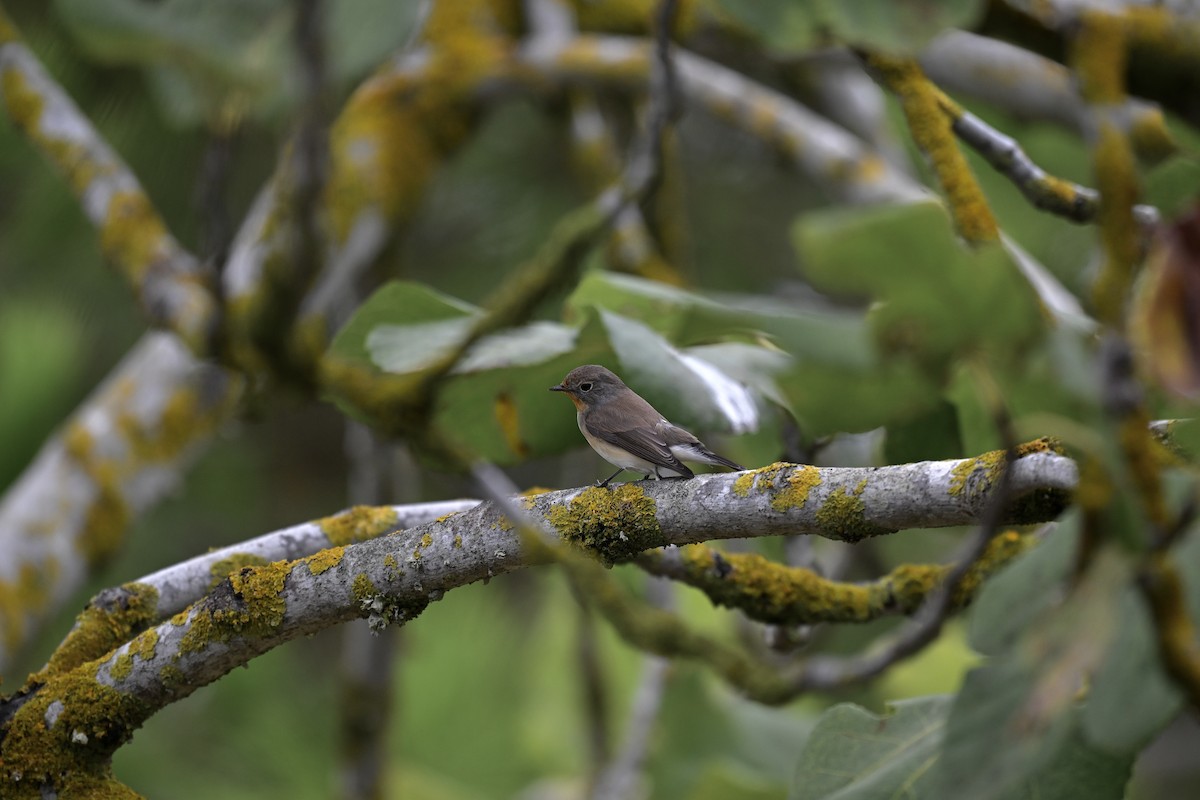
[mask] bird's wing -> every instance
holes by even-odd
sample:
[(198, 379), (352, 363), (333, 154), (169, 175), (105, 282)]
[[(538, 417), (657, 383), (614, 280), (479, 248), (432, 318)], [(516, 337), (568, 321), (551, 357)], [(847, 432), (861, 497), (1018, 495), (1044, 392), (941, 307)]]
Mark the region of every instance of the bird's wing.
[(686, 477), (693, 477), (694, 473), (675, 456), (659, 428), (641, 427), (629, 427), (613, 414), (607, 412), (603, 407), (592, 411), (588, 420), (588, 432), (593, 436), (613, 445), (621, 448), (655, 465), (668, 468)]
[(721, 465), (740, 472), (744, 467), (712, 451), (695, 436), (687, 430), (674, 425), (664, 420), (658, 427), (658, 431), (663, 441), (677, 457), (708, 464)]

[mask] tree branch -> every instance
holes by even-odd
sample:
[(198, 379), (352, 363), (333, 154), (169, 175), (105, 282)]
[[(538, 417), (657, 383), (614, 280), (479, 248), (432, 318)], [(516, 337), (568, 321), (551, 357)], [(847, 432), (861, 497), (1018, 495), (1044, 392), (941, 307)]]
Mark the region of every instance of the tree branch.
[(213, 274), (175, 240), (131, 170), (97, 132), (89, 120), (17, 36), (16, 32), (0, 7), (0, 97), (14, 124), (65, 179), (98, 233), (103, 254), (132, 287), (140, 305), (152, 325), (175, 332), (198, 356), (212, 352), (219, 319), (217, 302), (212, 290)]
[(0, 500), (0, 570), (0, 669), (95, 569), (118, 550), (129, 522), (172, 490), (202, 448), (235, 410), (243, 386), (239, 378), (217, 367), (199, 362), (171, 333), (148, 334), (44, 446), (31, 464)]

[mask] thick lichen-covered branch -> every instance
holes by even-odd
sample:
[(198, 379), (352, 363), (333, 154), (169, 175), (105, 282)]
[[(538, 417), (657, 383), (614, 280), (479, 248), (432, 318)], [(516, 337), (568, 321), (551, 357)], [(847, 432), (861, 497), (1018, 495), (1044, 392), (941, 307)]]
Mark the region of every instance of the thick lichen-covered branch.
[(181, 474), (237, 407), (242, 382), (224, 370), (196, 361), (173, 335), (152, 333), (128, 355), (100, 388), (72, 415), (0, 501), (0, 571), (0, 666), (4, 665), (77, 588), (85, 578), (118, 550), (131, 521), (175, 486)]
[[(982, 156), (993, 168), (1012, 181), (1033, 206), (1073, 221), (1083, 223), (1096, 221), (1100, 210), (1100, 197), (1097, 191), (1046, 173), (1025, 152), (1016, 140), (996, 130), (960, 106), (938, 90), (936, 95), (940, 109), (951, 119), (954, 133), (965, 143)], [(1147, 228), (1158, 222), (1158, 210), (1150, 206), (1138, 205), (1133, 210), (1139, 224)]]
[[(866, 622), (886, 616), (915, 613), (932, 590), (943, 581), (950, 568), (942, 564), (903, 564), (879, 579), (863, 583), (848, 583), (826, 579), (813, 570), (779, 564), (756, 554), (724, 553), (706, 545), (697, 544), (675, 549), (649, 551), (638, 556), (635, 563), (649, 573), (681, 581), (704, 592), (715, 604), (738, 609), (751, 618), (769, 624), (793, 625), (829, 622)], [(1010, 532), (996, 538), (957, 589), (951, 602), (955, 609), (968, 603), (984, 579), (1034, 544), (1031, 536)]]
[(97, 231), (102, 252), (134, 290), (143, 311), (154, 326), (174, 331), (195, 352), (201, 355), (211, 352), (218, 324), (218, 306), (211, 286), (213, 276), (175, 240), (136, 177), (59, 85), (50, 76), (23, 42), (0, 8), (0, 99), (12, 122), (64, 178)]
[[(545, 549), (533, 550), (495, 504), (485, 504), (396, 534), (329, 549), (295, 561), (245, 566), (223, 579), (202, 601), (100, 658), (44, 675), (8, 701), (0, 748), (6, 766), (23, 770), (31, 796), (71, 774), (104, 774), (109, 756), (153, 713), (277, 644), (359, 616), (380, 625), (407, 621), (450, 589), (548, 559)], [(755, 472), (625, 484), (610, 490), (595, 488), (544, 493), (522, 499), (524, 514), (606, 561), (627, 561), (646, 549), (719, 537), (826, 531), (820, 510), (839, 494), (856, 496), (865, 506), (854, 510), (855, 525), (871, 524), (877, 532), (916, 524), (958, 524), (981, 516), (998, 470), (991, 457), (949, 462), (931, 462), (870, 470), (778, 466)], [(827, 667), (788, 675), (765, 668), (739, 651), (702, 634), (681, 629), (670, 619), (641, 611), (635, 614), (600, 564), (581, 555), (567, 559), (585, 583), (598, 576), (606, 587), (588, 595), (629, 626), (622, 633), (652, 652), (698, 656), (755, 698), (777, 702), (807, 688), (841, 685), (842, 674)], [(1073, 463), (1043, 448), (1034, 448), (1005, 471), (1015, 497), (1035, 490), (1064, 491), (1074, 482)], [(79, 750), (79, 732), (89, 735), (90, 747)], [(879, 495), (871, 487), (889, 484), (892, 490)], [(930, 505), (924, 512), (895, 505)]]
[(876, 53), (866, 56), (867, 63), (879, 76), (882, 82), (898, 97), (910, 131), (917, 146), (927, 157), (941, 187), (958, 231), (969, 242), (974, 244), (996, 241), (999, 236), (998, 226), (985, 197), (957, 144), (950, 124), (939, 107), (939, 92), (924, 75), (916, 61)]
[(297, 559), (427, 523), (474, 507), (478, 500), (453, 500), (405, 505), (351, 508), (332, 516), (279, 530), (251, 540), (222, 548), (173, 565), (128, 584), (104, 590), (89, 602), (64, 641), (53, 653), (44, 671), (51, 673), (60, 672), (106, 654), (149, 626), (180, 612), (199, 599), (228, 576), (244, 568)]
[[(1082, 137), (1089, 137), (1095, 129), (1095, 118), (1090, 108), (1080, 95), (1078, 83), (1070, 70), (1057, 62), (1029, 50), (998, 40), (955, 29), (942, 34), (923, 50), (919, 58), (923, 71), (940, 87), (956, 95), (979, 100), (1020, 120), (1045, 120), (1062, 126)], [(1112, 118), (1129, 137), (1140, 160), (1154, 165), (1179, 150), (1167, 125), (1161, 109), (1155, 104), (1129, 97), (1121, 104)]]

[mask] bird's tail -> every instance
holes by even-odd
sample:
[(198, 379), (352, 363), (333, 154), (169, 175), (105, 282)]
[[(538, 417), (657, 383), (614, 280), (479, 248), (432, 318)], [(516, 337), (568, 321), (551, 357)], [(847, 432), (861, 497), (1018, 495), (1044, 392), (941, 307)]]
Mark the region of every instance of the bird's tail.
[[(685, 448), (671, 448), (676, 455), (685, 459), (712, 465), (724, 466), (736, 471), (744, 471), (744, 467), (710, 450), (701, 443), (691, 443)], [(677, 450), (685, 450), (681, 453)]]

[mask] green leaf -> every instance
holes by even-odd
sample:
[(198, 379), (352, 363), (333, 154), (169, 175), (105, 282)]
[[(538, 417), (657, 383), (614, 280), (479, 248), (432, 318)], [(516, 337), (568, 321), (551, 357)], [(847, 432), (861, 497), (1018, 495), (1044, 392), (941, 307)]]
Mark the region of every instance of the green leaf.
[(779, 377), (778, 382), (804, 432), (811, 437), (840, 432), (862, 432), (925, 413), (941, 401), (939, 390), (913, 364), (897, 361), (879, 362), (871, 367), (862, 368), (826, 363), (814, 359), (801, 361)]
[(1151, 618), (1138, 591), (1129, 586), (1121, 598), (1117, 634), (1103, 664), (1094, 677), (1082, 714), (1082, 722), (1088, 741), (1106, 751), (1118, 754), (1134, 754), (1151, 741), (1183, 707), (1183, 696), (1165, 674), (1160, 661)]
[(794, 239), (807, 275), (817, 288), (835, 293), (867, 294), (881, 301), (869, 314), (877, 346), (890, 358), (911, 358), (940, 376), (956, 356), (984, 351), (1001, 361), (1013, 359), (1013, 348), (1029, 345), (1044, 328), (1036, 295), (1000, 245), (969, 249), (956, 239), (945, 209), (933, 202), (903, 205), (805, 214), (794, 227)]
[(986, 582), (981, 592), (971, 606), (969, 624), (969, 639), (972, 646), (981, 653), (992, 654), (1003, 652), (1012, 647), (1025, 630), (1054, 604), (1062, 586), (1073, 567), (1078, 545), (1078, 511), (1070, 510), (1055, 526), (1040, 545), (1024, 554)]
[(888, 425), (884, 451), (886, 463), (898, 464), (960, 457), (964, 451), (959, 439), (958, 418), (955, 408), (949, 403), (943, 402), (932, 406), (925, 412), (910, 419)]
[[(962, 743), (953, 738), (962, 727), (961, 697), (935, 696), (912, 699), (889, 704), (888, 713), (879, 716), (853, 704), (837, 705), (824, 713), (801, 751), (788, 800), (942, 800), (953, 797), (1007, 800), (1119, 800), (1131, 769), (1131, 759), (1110, 757), (1089, 747), (1083, 740), (1073, 715), (1064, 715), (1051, 737), (1035, 736), (1011, 749), (1003, 727), (988, 727), (1003, 716), (1006, 701), (1021, 688), (1021, 675), (1005, 674), (1005, 669), (987, 668), (970, 673), (962, 693), (981, 704), (968, 709), (975, 714), (981, 737), (992, 746), (984, 752), (972, 752), (978, 759), (966, 773), (946, 775), (943, 759), (956, 753)], [(999, 783), (979, 789), (980, 782), (973, 773), (1002, 774), (1007, 767), (1024, 776), (1013, 781), (1006, 774)], [(1031, 760), (1037, 761), (1032, 770), (1025, 770)]]
[[(331, 349), (334, 354), (346, 359), (370, 362), (390, 372), (401, 373), (417, 369), (421, 362), (429, 362), (463, 336), (470, 321), (482, 313), (478, 308), (415, 282), (392, 281), (380, 287), (358, 308), (333, 341)], [(417, 342), (423, 342), (437, 350), (420, 358), (413, 354), (420, 351)], [(401, 341), (406, 333), (414, 340), (410, 343)], [(457, 328), (459, 338), (452, 338), (451, 333)]]
[(818, 41), (817, 19), (810, 4), (795, 2), (791, 0), (755, 0), (749, 3), (742, 0), (716, 0), (716, 5), (738, 24), (762, 42), (767, 48), (780, 54), (797, 54), (810, 50)]
[(820, 20), (839, 40), (850, 44), (898, 53), (916, 53), (938, 34), (953, 28), (972, 28), (979, 20), (985, 8), (984, 0), (820, 0), (812, 5), (818, 10)]
[(950, 714), (938, 777), (942, 793), (987, 800), (1003, 798), (1032, 780), (1062, 756), (1078, 717), (1076, 702), (1079, 692), (1116, 637), (1117, 600), (1133, 575), (1133, 564), (1124, 552), (1108, 544), (1092, 554), (1089, 565), (1064, 599), (1059, 600), (1060, 583), (1032, 588), (1022, 602), (1048, 608), (1031, 621), (1007, 654), (969, 673)]
[[(177, 122), (196, 122), (186, 115), (199, 114), (215, 120), (226, 102), (236, 95), (238, 111), (261, 110), (262, 102), (275, 99), (292, 57), (289, 45), (293, 7), (279, 0), (173, 0), (151, 4), (137, 0), (56, 0), (55, 9), (77, 41), (92, 57), (109, 63), (146, 66), (158, 99)], [(178, 98), (165, 92), (182, 93)]]
[(662, 335), (674, 339), (691, 308), (712, 303), (696, 294), (658, 282), (612, 272), (596, 270), (587, 272), (565, 303), (565, 317), (568, 322), (585, 320), (591, 308), (601, 309), (637, 320)]
[[(715, 365), (692, 352), (675, 348), (645, 324), (601, 309), (599, 316), (621, 366), (620, 373), (623, 379), (671, 420), (686, 427), (694, 426), (702, 430), (732, 433), (746, 433), (759, 429), (763, 415), (767, 410), (762, 398), (741, 381), (735, 380)], [(769, 351), (762, 351), (760, 365), (767, 371), (780, 364), (780, 359), (772, 359)]]
[(878, 716), (854, 704), (839, 704), (824, 713), (801, 752), (789, 800), (890, 800), (897, 797), (931, 797), (929, 768), (939, 752), (945, 721), (953, 698), (938, 696), (896, 702), (890, 705), (888, 715)]

